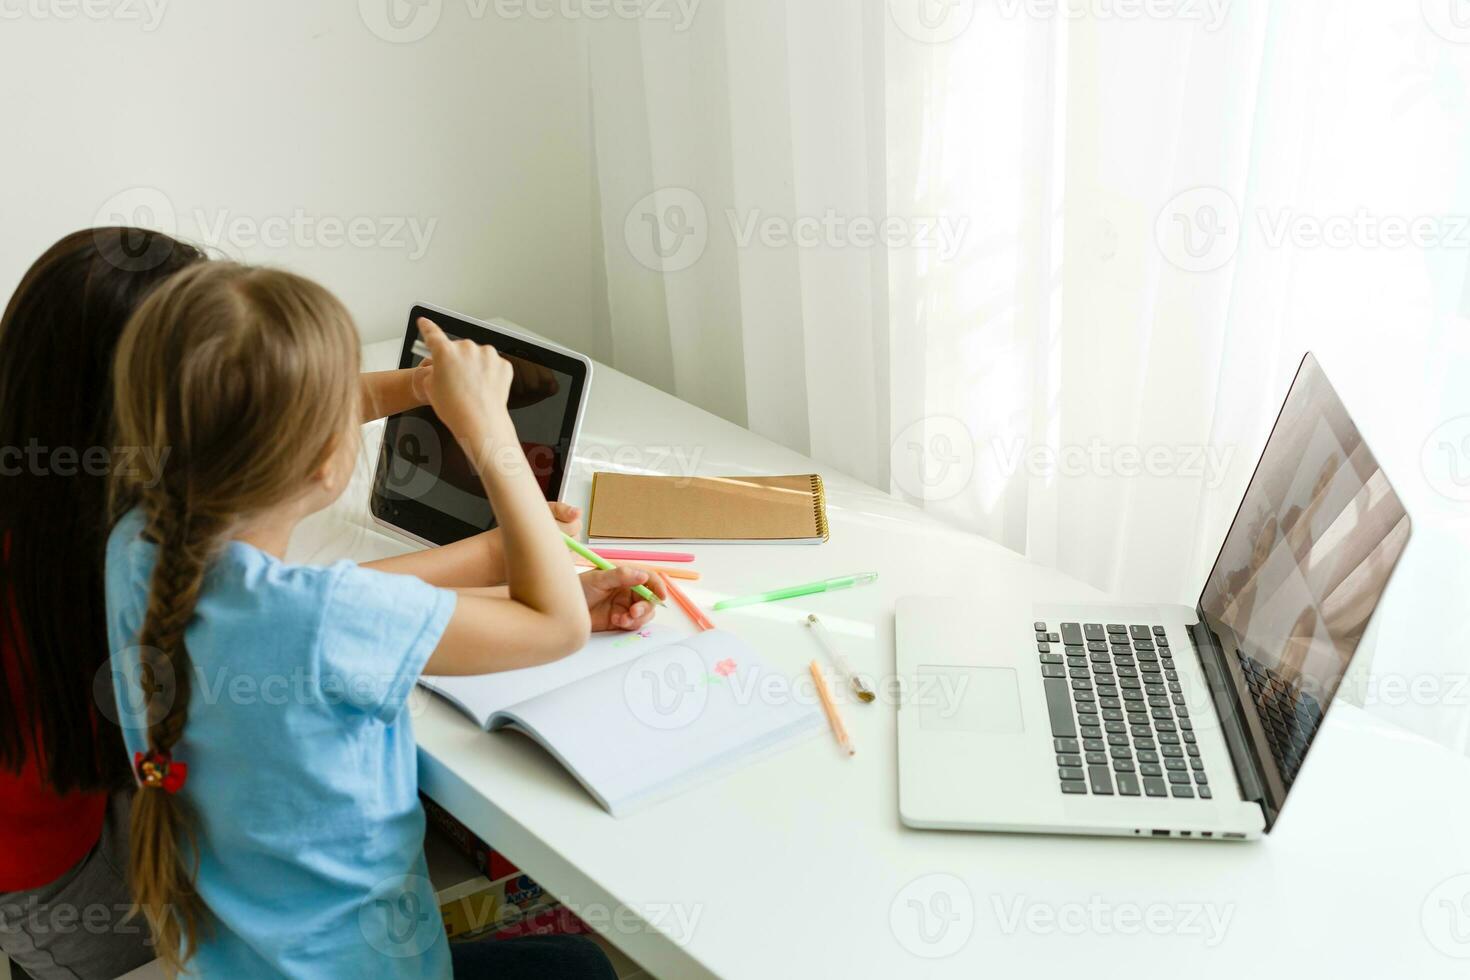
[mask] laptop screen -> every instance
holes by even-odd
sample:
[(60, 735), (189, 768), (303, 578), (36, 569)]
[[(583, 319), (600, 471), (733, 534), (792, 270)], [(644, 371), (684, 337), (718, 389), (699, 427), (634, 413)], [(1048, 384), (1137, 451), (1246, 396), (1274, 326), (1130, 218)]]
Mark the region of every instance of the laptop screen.
[(1269, 803), (1279, 811), (1410, 535), (1410, 522), (1404, 508), (1314, 357), (1309, 354), (1302, 363), (1202, 594), (1198, 612), (1219, 639), (1246, 716), (1244, 720), (1263, 766)]

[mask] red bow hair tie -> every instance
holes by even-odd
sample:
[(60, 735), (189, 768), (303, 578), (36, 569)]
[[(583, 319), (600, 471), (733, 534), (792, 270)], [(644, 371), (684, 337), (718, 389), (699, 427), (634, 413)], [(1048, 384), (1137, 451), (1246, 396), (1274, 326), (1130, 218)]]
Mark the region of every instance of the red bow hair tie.
[(170, 794), (176, 793), (186, 782), (188, 771), (188, 764), (173, 760), (169, 754), (160, 752), (136, 752), (134, 757), (135, 761), (135, 771), (139, 786), (145, 789), (161, 789)]

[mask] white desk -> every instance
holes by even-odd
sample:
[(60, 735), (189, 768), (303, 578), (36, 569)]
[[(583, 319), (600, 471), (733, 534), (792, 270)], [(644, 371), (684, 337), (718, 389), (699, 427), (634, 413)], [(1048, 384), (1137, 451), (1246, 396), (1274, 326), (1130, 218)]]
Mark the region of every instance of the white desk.
[[(847, 708), (859, 755), (845, 761), (825, 736), (621, 821), (610, 818), (553, 762), (522, 737), (485, 734), (443, 703), (426, 700), (416, 721), (423, 787), (658, 977), (1202, 977), (1470, 976), (1470, 939), (1470, 763), (1345, 704), (1334, 708), (1275, 832), (1261, 844), (1222, 844), (916, 832), (897, 819), (895, 719), (891, 705)], [(883, 573), (878, 586), (714, 615), (795, 677), (816, 653), (799, 620), (810, 610), (823, 614), (864, 670), (893, 673), (892, 612), (895, 597), (913, 592), (961, 593), (1007, 577), (1029, 579), (1063, 598), (1099, 598), (1091, 589), (975, 537), (947, 530), (921, 513), (842, 476), (826, 473), (833, 538), (826, 546), (697, 548), (703, 580), (687, 590), (705, 607), (718, 596), (871, 568)], [(680, 472), (673, 448), (705, 474), (821, 471), (812, 461), (599, 365), (582, 450), (599, 461)], [(295, 557), (380, 556), (402, 547), (361, 528), (361, 498), (303, 529)], [(930, 912), (949, 911), (946, 928), (931, 914), (924, 934), (910, 899), (930, 899), (936, 886), (943, 893)], [(396, 343), (369, 348), (369, 367), (392, 367)], [(578, 467), (569, 499), (585, 504), (589, 472)]]

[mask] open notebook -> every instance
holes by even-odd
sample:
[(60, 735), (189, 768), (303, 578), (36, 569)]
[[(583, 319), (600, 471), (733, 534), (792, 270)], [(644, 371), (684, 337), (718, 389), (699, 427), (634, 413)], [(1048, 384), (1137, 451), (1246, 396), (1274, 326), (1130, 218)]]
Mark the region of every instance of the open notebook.
[(541, 667), (469, 677), (423, 677), (419, 683), (449, 700), (487, 731), (513, 726), (542, 744), (613, 816), (623, 816), (641, 806), (666, 797), (821, 728), (824, 718), (815, 703), (793, 691), (786, 676), (772, 669), (748, 646), (731, 634), (712, 630), (691, 636), (655, 624), (636, 634), (598, 634), (578, 653)]

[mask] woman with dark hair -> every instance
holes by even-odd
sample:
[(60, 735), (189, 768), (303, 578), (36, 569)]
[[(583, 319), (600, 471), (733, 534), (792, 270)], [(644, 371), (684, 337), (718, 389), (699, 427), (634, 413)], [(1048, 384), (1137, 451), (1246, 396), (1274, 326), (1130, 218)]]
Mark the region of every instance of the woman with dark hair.
[[(148, 465), (119, 453), (111, 443), (111, 363), (122, 328), (146, 294), (176, 271), (205, 259), (200, 251), (161, 234), (137, 229), (101, 228), (72, 233), (51, 247), (28, 271), (0, 319), (0, 950), (34, 977), (115, 977), (153, 958), (145, 923), (124, 921), (131, 903), (124, 876), (127, 809), (119, 793), (134, 783), (119, 731), (94, 693), (94, 681), (107, 659), (103, 587), (109, 473), (115, 465)], [(97, 688), (110, 695), (110, 672)]]

